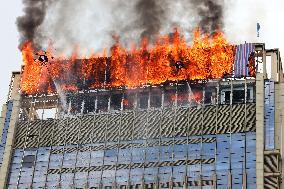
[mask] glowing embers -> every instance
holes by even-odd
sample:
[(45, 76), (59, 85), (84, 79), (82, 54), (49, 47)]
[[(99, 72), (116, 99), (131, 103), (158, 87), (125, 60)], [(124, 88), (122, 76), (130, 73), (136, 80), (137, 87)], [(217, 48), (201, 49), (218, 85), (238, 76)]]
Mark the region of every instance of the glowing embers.
[(125, 87), (129, 89), (145, 85), (158, 85), (167, 82), (174, 82), (184, 80), (205, 80), (213, 78), (220, 78), (232, 72), (234, 56), (234, 47), (225, 40), (222, 33), (218, 31), (214, 36), (204, 35), (200, 35), (198, 28), (194, 34), (193, 44), (190, 47), (177, 29), (172, 35), (159, 36), (154, 44), (150, 47), (146, 39), (142, 40), (139, 46), (133, 45), (130, 51), (126, 49), (117, 41), (110, 51), (111, 56), (107, 59), (105, 51), (102, 55), (90, 55), (87, 59), (86, 56), (79, 56), (76, 50), (69, 58), (62, 56), (53, 58), (51, 48), (45, 53), (46, 61), (43, 63), (40, 55), (44, 52), (39, 52), (39, 56), (36, 57), (31, 43), (26, 43), (22, 49), (24, 65), (23, 75), (21, 83), (22, 92), (26, 94), (51, 93), (62, 91), (73, 91), (89, 89)]

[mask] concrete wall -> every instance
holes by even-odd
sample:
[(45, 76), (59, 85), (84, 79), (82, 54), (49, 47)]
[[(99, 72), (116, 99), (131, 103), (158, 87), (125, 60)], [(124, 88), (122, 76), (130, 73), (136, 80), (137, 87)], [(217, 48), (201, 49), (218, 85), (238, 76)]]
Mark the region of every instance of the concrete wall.
[(264, 161), (263, 156), (264, 158), (264, 78), (262, 73), (257, 73), (256, 80), (256, 130), (256, 178), (257, 176), (256, 181), (257, 189), (263, 189), (264, 187), (264, 169), (263, 165)]
[[(8, 177), (10, 165), (13, 149), (14, 138), (16, 129), (16, 125), (18, 121), (20, 106), (20, 94), (19, 94), (20, 74), (18, 73), (13, 73), (14, 75), (14, 79), (12, 80), (13, 84), (12, 83), (13, 88), (11, 92), (11, 96), (10, 100), (14, 101), (13, 102), (13, 108), (10, 120), (10, 123), (7, 136), (5, 149), (2, 164), (0, 171), (0, 189), (2, 189), (6, 188), (6, 185)], [(2, 126), (4, 124), (1, 124), (1, 128)]]

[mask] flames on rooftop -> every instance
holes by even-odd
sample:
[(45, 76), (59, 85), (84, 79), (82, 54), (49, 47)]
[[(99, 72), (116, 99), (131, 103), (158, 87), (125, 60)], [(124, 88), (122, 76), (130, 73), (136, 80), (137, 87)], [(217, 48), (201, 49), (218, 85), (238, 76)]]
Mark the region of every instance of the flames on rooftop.
[(229, 43), (224, 37), (223, 33), (219, 31), (213, 35), (201, 34), (199, 29), (195, 30), (192, 44), (188, 45), (177, 28), (172, 35), (160, 35), (153, 45), (149, 45), (147, 39), (142, 39), (140, 45), (133, 45), (130, 50), (123, 48), (118, 40), (110, 50), (110, 56), (94, 54), (88, 55), (78, 55), (78, 51), (74, 51), (70, 57), (62, 56), (53, 57), (53, 50), (50, 46), (46, 52), (36, 52), (33, 48), (33, 44), (28, 41), (22, 46), (22, 50), (24, 66), (22, 74), (21, 87), (22, 92), (27, 95), (44, 93), (47, 94), (55, 93), (58, 87), (65, 91), (71, 91), (101, 88), (113, 88), (120, 87), (133, 88), (145, 85), (155, 85), (162, 84), (166, 82), (174, 82), (184, 80), (205, 80), (217, 78), (222, 78), (223, 76), (232, 72), (234, 59), (234, 46)]

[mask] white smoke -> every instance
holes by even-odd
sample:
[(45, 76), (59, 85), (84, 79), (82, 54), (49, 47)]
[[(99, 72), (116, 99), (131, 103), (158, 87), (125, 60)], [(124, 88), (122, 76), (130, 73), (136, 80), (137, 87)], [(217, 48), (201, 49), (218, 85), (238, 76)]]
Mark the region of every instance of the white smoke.
[[(102, 52), (104, 48), (109, 49), (114, 43), (112, 36), (113, 33), (120, 37), (120, 41), (125, 47), (129, 47), (133, 42), (138, 43), (143, 29), (137, 23), (138, 16), (135, 6), (139, 0), (124, 1), (112, 0), (62, 0), (58, 1), (50, 0), (51, 4), (47, 6), (45, 19), (38, 31), (43, 38), (42, 44), (46, 49), (48, 42), (52, 42), (57, 52), (62, 52), (70, 54), (75, 45), (79, 46), (81, 54), (89, 54), (89, 51)], [(267, 48), (273, 48), (278, 47), (284, 51), (284, 39), (282, 36), (284, 32), (284, 26), (281, 22), (284, 15), (282, 8), (284, 8), (284, 1), (280, 0), (216, 0), (215, 2), (223, 7), (223, 29), (228, 40), (235, 44), (247, 42), (265, 42)], [(165, 19), (160, 23), (160, 33), (165, 34), (172, 32), (174, 27), (179, 27), (189, 43), (193, 38), (192, 32), (198, 25), (202, 19), (198, 10), (202, 4), (193, 0), (179, 0), (173, 1), (167, 0), (163, 0), (161, 6), (166, 15), (160, 16)], [(260, 22), (260, 37), (257, 39), (256, 24)]]
[[(47, 48), (47, 44), (52, 43), (57, 52), (65, 52), (69, 55), (75, 45), (79, 46), (82, 54), (88, 53), (92, 50), (102, 52), (104, 48), (109, 49), (114, 43), (112, 36), (113, 32), (120, 38), (120, 42), (126, 47), (130, 47), (133, 43), (139, 43), (141, 35), (146, 24), (142, 26), (138, 23), (140, 18), (136, 8), (137, 3), (142, 0), (121, 1), (113, 0), (80, 0), (62, 0), (60, 1), (55, 1), (47, 7), (45, 20), (38, 30), (44, 38), (42, 46)], [(201, 21), (202, 17), (199, 9), (203, 8), (203, 0), (197, 3), (193, 0), (178, 0), (174, 1), (168, 0), (163, 0), (155, 6), (162, 6), (156, 9), (164, 10), (156, 17), (163, 18), (160, 22), (159, 30), (161, 34), (167, 34), (172, 32), (175, 27), (179, 27), (189, 43), (193, 36), (193, 31)], [(217, 3), (221, 6), (223, 0), (215, 0), (211, 2)], [(215, 22), (213, 17), (208, 22)], [(145, 10), (145, 15), (148, 15), (147, 10)]]

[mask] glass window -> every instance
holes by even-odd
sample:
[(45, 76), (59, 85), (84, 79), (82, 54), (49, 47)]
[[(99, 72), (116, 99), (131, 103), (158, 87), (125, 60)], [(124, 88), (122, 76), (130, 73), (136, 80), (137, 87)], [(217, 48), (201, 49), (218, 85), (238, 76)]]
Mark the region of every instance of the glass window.
[(122, 185), (127, 185), (129, 177), (129, 170), (127, 169), (120, 169), (122, 170), (117, 170), (116, 175), (116, 180), (117, 184)]
[(150, 168), (145, 168), (144, 175), (145, 183), (155, 183), (155, 182), (157, 178), (158, 172), (158, 168), (154, 167), (148, 167)]
[(76, 171), (75, 176), (74, 182), (75, 188), (83, 188), (85, 187), (87, 182), (88, 174), (87, 172), (77, 172)]
[(165, 89), (164, 94), (164, 107), (169, 107), (175, 104), (177, 100), (176, 95), (176, 90), (174, 89)]
[(108, 106), (109, 96), (105, 95), (100, 95), (98, 96), (97, 105), (97, 110), (103, 111), (107, 111), (108, 110)]
[(34, 166), (35, 159), (35, 155), (27, 155), (23, 157), (23, 159), (22, 166), (28, 168), (32, 168), (33, 164)]
[(125, 149), (121, 149), (119, 150), (118, 163), (121, 164), (129, 164), (131, 161), (131, 149), (129, 148)]
[(145, 153), (144, 155), (145, 151), (145, 148), (133, 148), (132, 153), (132, 159), (133, 157), (132, 162), (135, 163), (144, 163), (144, 159)]
[(174, 161), (181, 160), (186, 160), (187, 156), (187, 145), (174, 145)]
[(146, 161), (149, 162), (154, 162), (158, 161), (159, 155), (159, 147), (147, 147), (146, 150)]
[(123, 104), (123, 109), (135, 109), (133, 108), (137, 106), (136, 97), (136, 93), (127, 93), (126, 95), (125, 93)]
[(173, 153), (173, 149), (171, 145), (169, 146), (161, 146), (160, 149), (161, 150), (160, 155), (160, 160), (163, 161), (172, 161)]
[(183, 182), (185, 176), (186, 170), (186, 166), (184, 165), (180, 165), (178, 166), (173, 166), (173, 181), (176, 182)]
[(38, 183), (33, 183), (32, 187), (35, 188), (44, 188), (45, 184), (45, 182), (36, 182)]
[(62, 173), (61, 176), (61, 187), (64, 188), (69, 188), (71, 187), (73, 183), (73, 179), (74, 175), (73, 173)]
[(206, 86), (205, 92), (204, 103), (205, 104), (210, 104), (215, 105), (217, 102), (217, 93), (216, 86)]
[(50, 188), (56, 188), (56, 186), (58, 186), (60, 178), (60, 175), (58, 174), (48, 174), (47, 177), (47, 187)]
[(190, 165), (187, 166), (187, 172), (189, 181), (198, 181), (200, 178), (201, 169), (201, 165), (199, 162), (198, 164), (194, 164)]
[(133, 168), (135, 169), (131, 169), (130, 174), (130, 179), (132, 182), (132, 184), (141, 183), (142, 179), (143, 171), (144, 173), (143, 168)]
[(115, 170), (104, 170), (102, 176), (102, 184), (105, 186), (112, 186), (113, 182), (114, 182), (115, 174)]
[(32, 172), (33, 171), (29, 170), (23, 168), (21, 173), (19, 182), (22, 183), (30, 183), (31, 185), (32, 181)]
[(172, 167), (168, 166), (162, 166), (164, 167), (160, 167), (159, 170), (159, 175), (160, 183), (165, 183), (170, 181), (170, 179), (172, 171)]
[(152, 88), (150, 95), (150, 106), (156, 108), (157, 108), (161, 107), (162, 91), (158, 88)]
[(139, 94), (139, 107), (142, 109), (147, 109), (148, 107), (149, 92), (143, 92)]
[(119, 110), (121, 109), (121, 105), (123, 94), (113, 94), (111, 97), (111, 103), (110, 105), (111, 109), (115, 110)]
[(117, 156), (117, 149), (109, 149), (111, 150), (106, 150), (105, 152), (104, 165), (114, 165), (116, 164)]
[(185, 83), (183, 84), (181, 84), (177, 86), (177, 105), (180, 106), (185, 106), (189, 105), (189, 101), (190, 95), (189, 85)]
[(90, 162), (90, 152), (88, 151), (81, 152), (79, 151), (77, 155), (77, 161), (76, 166), (79, 167), (88, 167), (88, 166)]
[[(191, 160), (197, 159), (201, 159), (201, 143), (192, 143), (194, 144), (189, 144), (188, 147), (188, 159)], [(194, 139), (193, 137), (192, 139)]]
[(275, 132), (274, 134), (275, 124), (275, 107), (274, 82), (272, 81), (265, 81), (265, 97), (264, 102), (265, 102), (264, 106), (265, 120), (264, 118), (265, 130), (265, 149), (274, 149), (274, 138)]
[(101, 176), (102, 172), (100, 171), (93, 171), (89, 172), (89, 174), (88, 183), (90, 188), (93, 187), (98, 187), (101, 181)]

